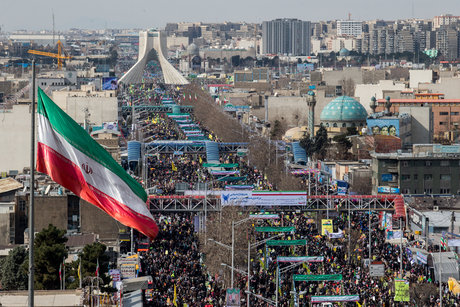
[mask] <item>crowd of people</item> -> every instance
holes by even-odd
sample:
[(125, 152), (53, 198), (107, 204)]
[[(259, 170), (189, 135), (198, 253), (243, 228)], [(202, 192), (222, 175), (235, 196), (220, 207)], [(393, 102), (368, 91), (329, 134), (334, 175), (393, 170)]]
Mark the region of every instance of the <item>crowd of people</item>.
[[(373, 228), (371, 234), (371, 243), (372, 261), (381, 261), (385, 266), (385, 276), (380, 278), (370, 276), (369, 269), (365, 267), (363, 259), (368, 258), (369, 248), (368, 226), (369, 222), (369, 213), (352, 212), (350, 218), (350, 226), (352, 230), (348, 227), (348, 214), (339, 214), (333, 218), (334, 232), (342, 231), (345, 235), (341, 238), (330, 239), (321, 233), (319, 222), (307, 213), (291, 213), (281, 214), (281, 219), (257, 221), (256, 226), (295, 226), (295, 232), (284, 234), (284, 240), (306, 239), (306, 247), (292, 246), (270, 247), (265, 250), (259, 249), (256, 255), (252, 256), (251, 267), (250, 290), (255, 294), (274, 300), (276, 296), (276, 272), (278, 264), (281, 270), (291, 264), (277, 263), (277, 256), (321, 256), (325, 259), (320, 262), (304, 263), (281, 275), (279, 287), (279, 306), (289, 306), (295, 292), (300, 306), (310, 306), (311, 296), (318, 296), (359, 295), (359, 305), (368, 306), (398, 306), (394, 299), (394, 279), (403, 277), (413, 287), (418, 287), (424, 284), (437, 284), (425, 265), (419, 263), (415, 260), (403, 249), (402, 275), (400, 275), (400, 247), (387, 242), (385, 229), (378, 227)], [(293, 282), (294, 274), (307, 275), (321, 275), (338, 274), (342, 275), (342, 281), (304, 282)], [(447, 290), (447, 284), (443, 284), (443, 306), (460, 306), (460, 298)], [(433, 292), (425, 306), (435, 306), (439, 301), (438, 294)], [(266, 306), (265, 302), (252, 295), (250, 306)], [(253, 233), (255, 240), (259, 241), (265, 239), (274, 233)], [(244, 291), (247, 287), (247, 280), (246, 276), (240, 276), (239, 287)], [(375, 225), (379, 220), (377, 214), (371, 214), (371, 224)], [(342, 303), (342, 306), (356, 306), (356, 302)], [(406, 304), (413, 307), (417, 300), (411, 300)], [(358, 239), (348, 241), (348, 235)]]
[[(385, 229), (373, 227), (371, 237), (372, 260), (381, 261), (385, 266), (385, 276), (378, 278), (372, 277), (363, 261), (369, 253), (369, 217), (371, 225), (378, 222), (378, 215), (352, 211), (350, 215), (337, 210), (333, 219), (334, 231), (343, 234), (333, 239), (321, 233), (321, 221), (317, 215), (304, 212), (288, 212), (280, 214), (281, 219), (256, 221), (254, 226), (294, 226), (296, 230), (281, 237), (286, 240), (306, 239), (306, 246), (296, 246), (260, 247), (251, 257), (249, 286), (252, 293), (249, 306), (267, 306), (267, 302), (257, 295), (273, 301), (278, 296), (279, 306), (292, 306), (294, 299), (298, 300), (297, 306), (310, 306), (311, 296), (358, 295), (358, 302), (344, 303), (340, 306), (396, 306), (394, 299), (394, 280), (399, 277), (409, 281), (412, 287), (436, 283), (425, 265), (417, 263), (404, 249), (401, 256), (399, 247), (387, 242)], [(157, 239), (152, 242), (149, 251), (141, 254), (143, 274), (153, 276), (153, 288), (147, 298), (149, 306), (224, 306), (226, 287), (217, 276), (212, 276), (207, 273), (194, 224), (195, 216), (191, 214), (183, 215), (164, 215), (156, 215), (160, 231)], [(223, 189), (227, 186), (235, 183), (218, 176), (213, 176), (209, 167), (205, 167), (206, 157), (200, 153), (156, 153), (147, 158), (148, 187), (155, 187), (159, 195), (177, 195), (177, 183), (185, 184), (185, 189), (195, 190), (198, 183), (212, 183), (207, 189)], [(144, 136), (150, 140), (183, 140), (187, 137), (178, 128), (177, 123), (163, 114), (145, 112), (140, 120), (149, 126)], [(249, 185), (254, 189), (271, 190), (270, 183), (264, 174), (248, 164), (246, 159), (230, 153), (221, 153), (219, 162), (223, 164), (237, 164), (231, 169), (239, 172), (238, 176), (244, 178), (239, 184)], [(175, 88), (156, 90), (158, 83), (127, 88), (131, 103), (160, 105), (165, 94), (177, 101), (184, 100), (182, 91)], [(276, 282), (276, 271), (285, 269), (289, 264), (276, 262), (279, 256), (322, 256), (323, 261), (302, 263), (281, 275), (278, 288)], [(294, 274), (309, 275), (341, 274), (343, 280), (313, 282), (293, 281)], [(451, 294), (444, 284), (443, 297), (443, 306), (459, 306), (460, 298)], [(248, 285), (248, 277), (237, 274), (236, 284), (243, 294)], [(254, 231), (249, 234), (255, 241), (265, 240), (274, 234)], [(314, 187), (317, 194), (333, 193), (331, 186), (322, 184)], [(428, 306), (439, 304), (439, 297), (434, 294), (429, 297)], [(200, 126), (208, 139), (219, 140), (209, 130)], [(403, 275), (399, 273), (402, 258)], [(309, 177), (310, 183), (316, 183), (314, 178)], [(247, 295), (241, 295), (243, 304)], [(412, 307), (415, 301), (406, 303)]]
[(217, 282), (215, 278), (206, 273), (206, 268), (202, 263), (202, 256), (194, 227), (192, 214), (174, 214), (169, 216), (161, 215), (155, 216), (160, 230), (157, 238), (152, 243), (148, 251), (140, 254), (142, 274), (153, 277), (153, 285), (151, 290), (146, 293), (146, 301), (148, 306), (185, 306), (203, 306), (207, 305), (216, 306), (223, 306), (224, 291), (222, 285)]

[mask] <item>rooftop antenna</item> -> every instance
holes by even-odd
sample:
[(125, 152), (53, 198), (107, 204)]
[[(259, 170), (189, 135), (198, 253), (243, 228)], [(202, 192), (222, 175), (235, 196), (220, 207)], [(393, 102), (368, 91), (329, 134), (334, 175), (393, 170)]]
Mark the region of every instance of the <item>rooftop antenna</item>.
[(351, 18), (351, 13), (348, 13), (348, 19), (350, 22)]
[(414, 19), (415, 18), (414, 11), (414, 0), (412, 0), (411, 3), (411, 10), (412, 18)]
[(55, 44), (55, 20), (54, 11), (52, 8), (52, 24), (53, 40), (53, 47)]

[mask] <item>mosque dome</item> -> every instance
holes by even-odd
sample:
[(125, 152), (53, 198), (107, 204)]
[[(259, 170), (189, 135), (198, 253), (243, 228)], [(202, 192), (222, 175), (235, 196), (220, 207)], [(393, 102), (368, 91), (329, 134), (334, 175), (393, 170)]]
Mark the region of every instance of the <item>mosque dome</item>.
[(200, 55), (199, 54), (199, 47), (195, 44), (193, 43), (189, 45), (187, 49), (187, 53), (192, 56)]
[(356, 100), (350, 97), (346, 96), (340, 96), (328, 103), (322, 111), (320, 117), (321, 122), (325, 124), (327, 128), (328, 127), (345, 127), (364, 126), (368, 115), (364, 107)]
[(348, 49), (344, 48), (343, 48), (339, 51), (339, 55), (343, 57), (348, 56), (349, 56), (350, 52)]

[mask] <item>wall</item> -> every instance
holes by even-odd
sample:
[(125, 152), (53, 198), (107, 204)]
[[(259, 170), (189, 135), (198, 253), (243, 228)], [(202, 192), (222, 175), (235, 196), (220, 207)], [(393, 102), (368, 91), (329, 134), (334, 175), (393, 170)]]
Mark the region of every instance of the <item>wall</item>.
[(35, 206), (34, 215), (35, 231), (38, 232), (48, 227), (49, 224), (52, 224), (58, 228), (61, 229), (67, 230), (68, 216), (67, 217), (68, 207), (67, 196), (36, 196), (35, 199)]
[(411, 70), (409, 71), (410, 75), (410, 82), (409, 87), (412, 88), (417, 88), (419, 87), (419, 83), (431, 83), (433, 79), (433, 71), (431, 70)]
[(423, 84), (419, 84), (419, 89), (425, 89), (430, 91), (433, 93), (443, 93), (445, 99), (456, 99), (460, 98), (460, 78), (456, 77), (458, 78), (441, 78), (438, 82), (438, 83)]
[[(112, 122), (117, 120), (118, 116), (117, 112), (118, 105), (117, 98), (114, 91), (105, 91), (101, 92), (96, 92), (92, 95), (86, 96), (86, 92), (53, 92), (53, 101), (79, 124), (83, 124), (85, 115), (84, 111), (87, 107), (90, 114), (89, 122), (96, 125), (101, 125), (105, 122)], [(113, 97), (109, 97), (111, 93)]]
[(350, 78), (356, 83), (354, 84), (359, 84), (363, 83), (363, 79), (361, 69), (356, 67), (352, 67), (350, 68), (345, 68), (342, 70), (324, 71), (323, 76), (323, 81), (325, 81), (327, 85), (342, 85), (342, 80), (350, 79)]
[(355, 90), (355, 96), (359, 102), (363, 105), (368, 113), (371, 113), (370, 105), (371, 99), (374, 95), (378, 99), (384, 99), (383, 91), (401, 91), (405, 90), (405, 84), (400, 82), (396, 83), (391, 80), (380, 80), (378, 84), (357, 84)]
[(83, 200), (80, 200), (81, 230), (82, 233), (94, 233), (99, 234), (99, 238), (102, 240), (113, 240), (118, 237), (119, 229), (123, 229), (126, 227), (121, 224), (111, 217), (106, 213), (97, 207)]
[(402, 113), (407, 113), (411, 115), (412, 144), (426, 144), (432, 142), (432, 135), (433, 127), (431, 111), (431, 107), (400, 107), (399, 110)]
[(22, 173), (23, 167), (30, 167), (30, 116), (29, 105), (14, 105), (13, 109), (4, 111), (0, 109), (0, 139), (3, 145), (0, 150), (0, 172), (12, 170), (17, 170)]

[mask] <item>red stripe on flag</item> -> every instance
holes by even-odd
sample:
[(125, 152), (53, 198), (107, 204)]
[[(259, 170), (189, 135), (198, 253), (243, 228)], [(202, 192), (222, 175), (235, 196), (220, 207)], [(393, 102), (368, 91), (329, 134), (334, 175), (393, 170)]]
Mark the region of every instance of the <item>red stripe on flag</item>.
[(152, 239), (155, 238), (158, 232), (158, 228), (155, 222), (149, 218), (136, 212), (124, 204), (121, 203), (92, 186), (87, 183), (82, 173), (80, 168), (71, 161), (60, 154), (53, 149), (39, 142), (37, 147), (37, 171), (48, 174), (56, 182), (74, 193), (81, 198), (98, 207), (123, 224), (136, 229)]

